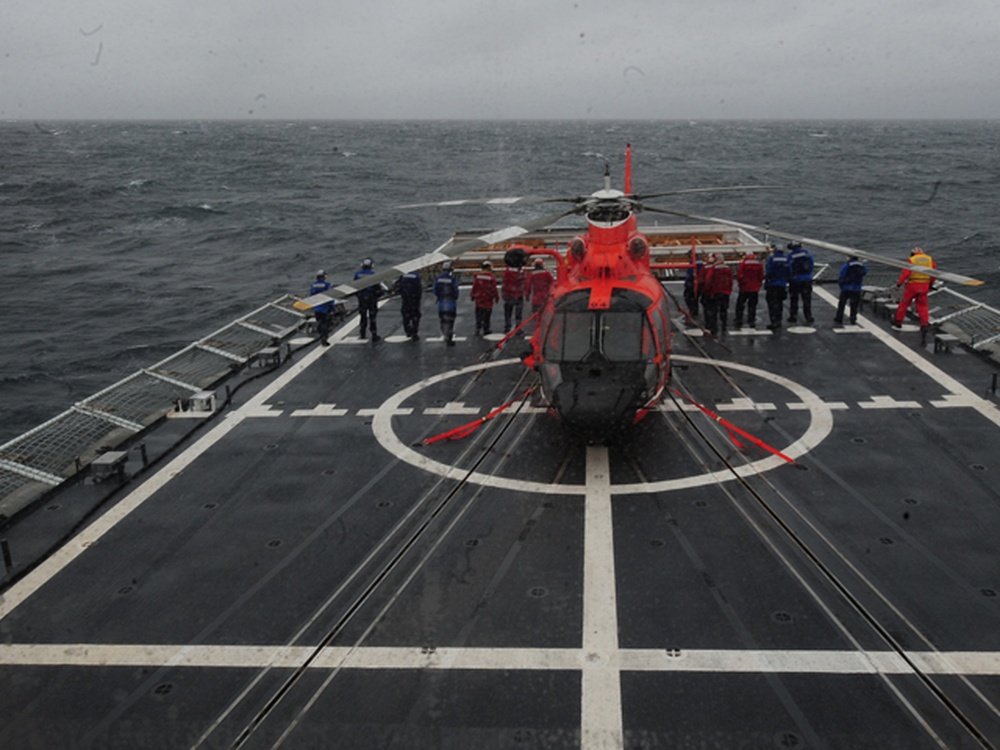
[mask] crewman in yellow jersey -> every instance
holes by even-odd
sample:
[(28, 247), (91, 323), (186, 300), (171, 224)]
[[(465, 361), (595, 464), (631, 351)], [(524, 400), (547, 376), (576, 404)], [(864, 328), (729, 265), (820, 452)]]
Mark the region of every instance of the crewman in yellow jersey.
[[(932, 281), (932, 277), (914, 268), (901, 271), (896, 287), (904, 287), (902, 298), (897, 309), (893, 326), (900, 328), (911, 303), (915, 304), (922, 330), (926, 331), (929, 321), (928, 295)], [(936, 262), (919, 247), (915, 247), (911, 251), (909, 262), (912, 266), (928, 268), (936, 268)]]

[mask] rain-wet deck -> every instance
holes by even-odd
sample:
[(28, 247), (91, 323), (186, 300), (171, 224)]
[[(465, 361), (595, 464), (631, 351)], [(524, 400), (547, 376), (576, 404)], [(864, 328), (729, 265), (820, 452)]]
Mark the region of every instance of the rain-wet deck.
[[(344, 327), (328, 349), (309, 348), (269, 378), (243, 388), (230, 408), (62, 549), (4, 593), (0, 613), (0, 742), (6, 747), (872, 747), (991, 747), (1000, 743), (1000, 575), (995, 540), (1000, 529), (998, 411), (989, 390), (993, 366), (960, 349), (934, 354), (915, 331), (891, 332), (880, 319), (834, 330), (828, 294), (818, 290), (816, 328), (730, 333), (720, 344), (678, 332), (670, 399), (616, 446), (584, 446), (532, 404), (515, 405), (464, 440), (414, 447), (414, 442), (475, 419), (522, 394), (529, 382), (512, 346), (508, 360), (476, 362), (490, 344), (470, 336), (451, 349), (434, 340), (436, 322), (427, 304), (420, 343), (400, 340), (394, 302), (379, 317), (385, 341), (372, 348)], [(732, 434), (674, 391), (681, 392), (800, 464), (798, 468)], [(470, 314), (459, 317), (459, 335), (471, 333)]]

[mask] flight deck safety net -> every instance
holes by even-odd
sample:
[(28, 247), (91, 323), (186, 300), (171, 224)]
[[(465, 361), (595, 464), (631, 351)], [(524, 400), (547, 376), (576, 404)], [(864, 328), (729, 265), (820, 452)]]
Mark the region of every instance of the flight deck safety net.
[[(961, 343), (988, 356), (993, 360), (1000, 361), (1000, 310), (962, 294), (939, 282), (928, 296), (931, 326), (956, 336)], [(879, 301), (893, 312), (901, 298), (901, 291), (896, 286), (898, 272), (879, 270), (866, 276), (863, 297), (877, 307)]]
[(265, 348), (272, 347), (300, 328), (306, 317), (292, 307), (296, 297), (286, 295), (229, 324), (162, 361), (132, 375), (76, 404), (72, 408), (0, 447), (0, 520), (10, 517), (48, 491), (76, 474), (103, 453), (122, 444), (170, 412), (179, 409), (194, 395), (204, 391), (248, 364)]

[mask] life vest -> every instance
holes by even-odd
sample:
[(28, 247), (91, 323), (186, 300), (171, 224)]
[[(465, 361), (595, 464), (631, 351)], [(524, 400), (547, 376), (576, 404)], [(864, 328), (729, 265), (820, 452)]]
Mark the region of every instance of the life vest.
[[(910, 264), (930, 268), (936, 268), (936, 265), (931, 257), (923, 252), (920, 252), (911, 256), (909, 260)], [(905, 283), (910, 284), (929, 283), (933, 277), (915, 270), (909, 270)]]

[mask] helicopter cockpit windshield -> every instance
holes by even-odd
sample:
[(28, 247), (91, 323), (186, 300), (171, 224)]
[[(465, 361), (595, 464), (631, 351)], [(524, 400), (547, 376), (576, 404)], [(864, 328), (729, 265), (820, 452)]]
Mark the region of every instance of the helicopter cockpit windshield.
[(639, 362), (651, 360), (655, 355), (652, 334), (647, 318), (643, 296), (634, 293), (613, 295), (610, 309), (597, 311), (588, 309), (589, 294), (585, 291), (568, 295), (554, 312), (545, 338), (544, 355), (547, 362), (580, 363), (601, 359), (611, 362)]
[(542, 387), (547, 399), (565, 421), (587, 433), (602, 434), (630, 422), (636, 411), (654, 395), (658, 386), (657, 343), (647, 310), (653, 301), (634, 290), (619, 288), (612, 291), (608, 309), (589, 309), (590, 291), (585, 289), (569, 293), (559, 301), (543, 323)]

